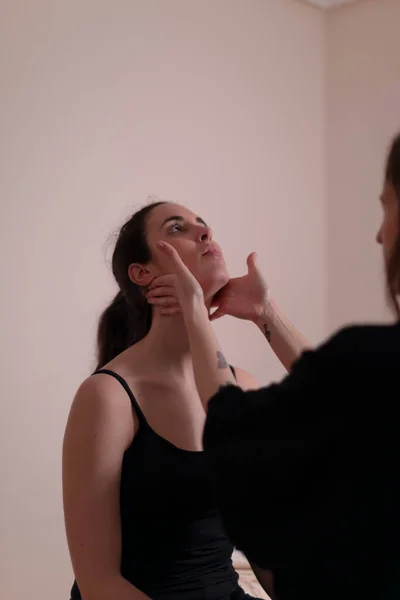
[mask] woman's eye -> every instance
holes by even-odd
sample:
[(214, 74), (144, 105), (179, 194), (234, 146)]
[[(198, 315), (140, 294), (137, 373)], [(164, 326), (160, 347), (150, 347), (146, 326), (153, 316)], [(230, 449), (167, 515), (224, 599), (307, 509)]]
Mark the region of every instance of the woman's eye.
[(179, 223), (175, 223), (171, 226), (170, 231), (170, 232), (174, 233), (176, 232), (180, 232), (184, 230), (183, 225)]

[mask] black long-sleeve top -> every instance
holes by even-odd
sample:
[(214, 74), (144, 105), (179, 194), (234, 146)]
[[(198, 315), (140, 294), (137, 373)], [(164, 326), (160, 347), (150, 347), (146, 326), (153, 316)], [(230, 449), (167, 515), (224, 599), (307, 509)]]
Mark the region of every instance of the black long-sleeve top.
[(204, 447), (216, 477), (220, 507), (227, 532), (234, 543), (256, 566), (274, 571), (277, 600), (345, 598), (359, 599), (366, 589), (372, 593), (373, 579), (379, 582), (378, 599), (400, 598), (400, 426), (400, 324), (388, 326), (363, 326), (344, 329), (315, 351), (306, 352), (283, 382), (255, 391), (244, 392), (235, 386), (223, 387), (210, 401), (204, 436)]

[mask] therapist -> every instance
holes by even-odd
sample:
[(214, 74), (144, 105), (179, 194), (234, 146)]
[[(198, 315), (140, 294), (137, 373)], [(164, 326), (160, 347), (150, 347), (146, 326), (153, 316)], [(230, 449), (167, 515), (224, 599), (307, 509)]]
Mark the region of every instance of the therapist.
[[(215, 472), (220, 498), (220, 506), (226, 529), (234, 544), (246, 554), (261, 582), (277, 600), (327, 600), (376, 598), (382, 600), (400, 598), (400, 470), (398, 462), (400, 454), (399, 416), (400, 396), (400, 324), (350, 327), (341, 331), (315, 351), (307, 351), (292, 365), (288, 355), (289, 375), (280, 383), (255, 391), (244, 392), (237, 386), (211, 325), (199, 285), (171, 246), (162, 242), (158, 248), (171, 274), (154, 280), (149, 296), (161, 284), (179, 304), (186, 322), (195, 377), (200, 397), (208, 414), (204, 434), (204, 448)], [(287, 342), (290, 355), (290, 331), (282, 335), (283, 323), (252, 255), (246, 277), (231, 280), (218, 299), (217, 317), (227, 313), (256, 323), (272, 346), (275, 336)], [(382, 245), (386, 268), (388, 290), (398, 318), (400, 284), (400, 135), (393, 142), (388, 155), (381, 199), (383, 218), (376, 240)]]

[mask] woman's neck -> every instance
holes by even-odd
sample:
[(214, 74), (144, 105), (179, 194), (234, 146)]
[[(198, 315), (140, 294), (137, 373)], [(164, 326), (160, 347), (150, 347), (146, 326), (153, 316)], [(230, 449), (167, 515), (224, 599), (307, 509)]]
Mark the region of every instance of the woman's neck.
[(147, 354), (151, 359), (151, 363), (161, 363), (165, 366), (169, 365), (175, 369), (184, 370), (191, 367), (190, 347), (186, 328), (183, 317), (181, 313), (171, 316), (167, 316), (161, 315), (158, 309), (154, 308), (153, 313), (151, 329), (141, 343), (143, 352)]

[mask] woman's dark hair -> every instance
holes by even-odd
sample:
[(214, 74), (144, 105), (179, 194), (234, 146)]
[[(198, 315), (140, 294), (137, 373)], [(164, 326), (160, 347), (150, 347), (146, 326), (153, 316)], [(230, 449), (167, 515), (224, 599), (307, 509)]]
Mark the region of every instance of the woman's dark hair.
[(151, 308), (147, 302), (140, 287), (131, 281), (128, 271), (132, 263), (147, 264), (151, 259), (151, 253), (147, 241), (146, 226), (148, 217), (152, 210), (166, 202), (159, 201), (147, 205), (133, 215), (122, 227), (119, 233), (112, 257), (112, 272), (119, 287), (119, 291), (113, 300), (100, 317), (97, 334), (97, 370), (133, 344), (143, 339), (150, 329), (152, 316)]
[(399, 302), (400, 286), (400, 134), (398, 134), (393, 141), (390, 148), (387, 160), (385, 174), (385, 180), (393, 186), (398, 202), (398, 212), (397, 237), (389, 260), (387, 266), (387, 285), (390, 299), (400, 320), (400, 306)]

